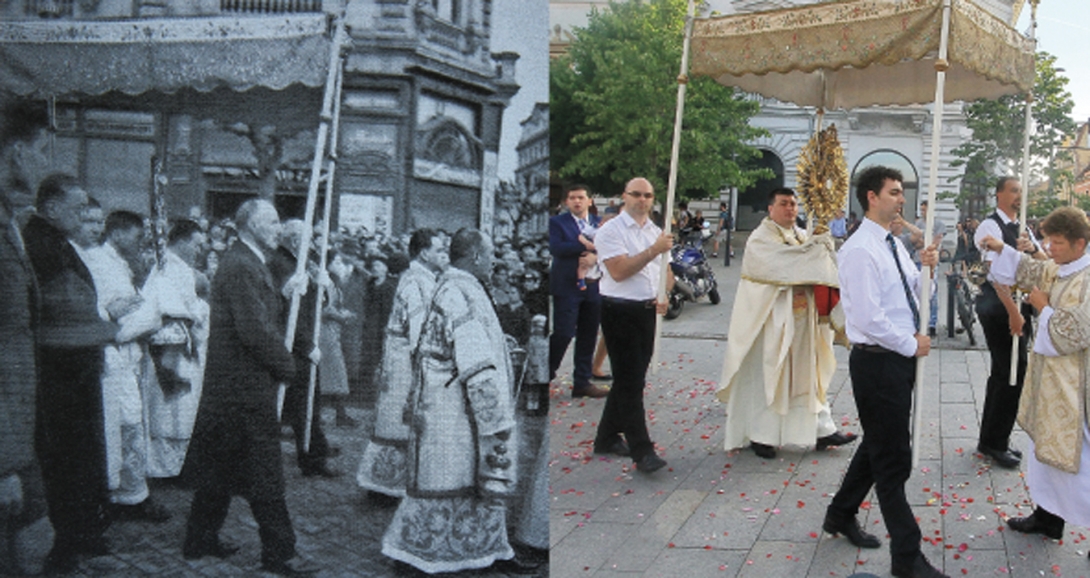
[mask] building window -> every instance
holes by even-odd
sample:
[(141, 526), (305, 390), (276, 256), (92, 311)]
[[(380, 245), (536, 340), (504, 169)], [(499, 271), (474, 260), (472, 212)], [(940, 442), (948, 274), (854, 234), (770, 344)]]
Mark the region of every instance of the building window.
[(883, 166), (895, 169), (901, 172), (903, 177), (902, 185), (904, 192), (905, 220), (914, 221), (917, 204), (919, 185), (918, 174), (914, 166), (904, 155), (892, 150), (878, 150), (865, 155), (856, 165), (852, 173), (851, 185), (849, 191), (850, 207), (849, 211), (854, 213), (861, 219), (864, 214), (855, 193), (855, 188), (858, 174), (867, 168), (873, 166)]

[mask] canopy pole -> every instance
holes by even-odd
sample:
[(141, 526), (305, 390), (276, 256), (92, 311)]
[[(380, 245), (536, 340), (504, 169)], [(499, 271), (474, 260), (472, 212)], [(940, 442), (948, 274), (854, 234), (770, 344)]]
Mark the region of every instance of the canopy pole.
[[(933, 226), (938, 185), (938, 170), (944, 109), (945, 72), (950, 67), (947, 58), (951, 11), (951, 0), (944, 0), (939, 52), (935, 63), (936, 75), (936, 85), (933, 109), (928, 191), (929, 209), (927, 213), (924, 237), (924, 241), (929, 247), (933, 234)], [(912, 468), (918, 467), (920, 458), (920, 434), (922, 427), (921, 394), (927, 357), (917, 357), (917, 363), (912, 408), (913, 419), (912, 436)], [(932, 267), (922, 267), (921, 272), (921, 290), (918, 333), (926, 336), (929, 323), (932, 276)]]
[[(1022, 200), (1020, 204), (1019, 227), (1019, 236), (1025, 233), (1028, 201), (1030, 166), (1030, 146), (1031, 132), (1033, 128), (1033, 118), (1032, 113), (1034, 96), (1032, 87), (1026, 96), (1024, 134), (1022, 152), (1022, 173), (1021, 178)], [(1011, 362), (1009, 376), (1009, 386), (1017, 386), (1017, 370), (1020, 354), (1020, 345), (1021, 339), (1012, 339)], [(1036, 19), (1038, 0), (1030, 0), (1031, 8), (1030, 42), (1034, 48), (1034, 60), (1036, 64)], [(1021, 291), (1016, 289), (1013, 297), (1016, 309), (1020, 309), (1023, 296)]]
[[(297, 257), (295, 276), (306, 274), (306, 264), (312, 237), (313, 220), (315, 212), (323, 162), (325, 158), (329, 138), (330, 124), (332, 120), (333, 101), (339, 86), (337, 77), (341, 68), (341, 55), (345, 39), (344, 8), (342, 4), (336, 18), (335, 29), (331, 46), (319, 126), (316, 139), (315, 152), (311, 168), (302, 236)], [(285, 336), (285, 345), (289, 352), (293, 350), (296, 326), (297, 327), (301, 296), (298, 292), (292, 294)], [(287, 384), (280, 384), (277, 400), (277, 417), (281, 418), (286, 392)]]
[[(677, 78), (678, 88), (674, 130), (673, 134), (667, 194), (663, 212), (664, 218), (663, 229), (665, 234), (671, 234), (671, 225), (676, 188), (680, 141), (684, 108), (684, 101), (688, 80), (689, 53), (695, 14), (695, 0), (689, 0), (684, 31), (683, 50), (679, 74)], [(668, 301), (666, 286), (672, 254), (668, 251), (661, 255), (661, 263), (658, 296), (659, 301)], [(663, 316), (656, 315), (655, 337), (651, 365), (652, 374), (657, 374), (659, 364), (661, 335)]]
[[(339, 122), (343, 81), (343, 61), (339, 61), (336, 96), (333, 106), (332, 124), (326, 172), (322, 224), (322, 232), (319, 243), (319, 272), (327, 272), (331, 216), (334, 192), (334, 178), (336, 170), (338, 140), (339, 136)], [(310, 448), (312, 423), (314, 418), (315, 400), (318, 372), (317, 364), (310, 364), (303, 449), (309, 453)], [(314, 315), (313, 343), (320, 344), (323, 313), (323, 297), (326, 289), (318, 283)]]

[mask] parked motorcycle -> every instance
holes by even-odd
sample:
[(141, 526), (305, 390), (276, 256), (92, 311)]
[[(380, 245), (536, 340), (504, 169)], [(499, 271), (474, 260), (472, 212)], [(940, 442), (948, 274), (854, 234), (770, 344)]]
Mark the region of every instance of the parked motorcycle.
[(667, 320), (674, 319), (680, 315), (686, 301), (697, 301), (706, 296), (713, 305), (719, 304), (721, 299), (711, 265), (703, 249), (703, 243), (705, 238), (703, 229), (683, 233), (681, 242), (674, 245), (671, 251), (671, 268), (675, 277), (675, 284), (670, 294), (668, 306), (665, 316)]

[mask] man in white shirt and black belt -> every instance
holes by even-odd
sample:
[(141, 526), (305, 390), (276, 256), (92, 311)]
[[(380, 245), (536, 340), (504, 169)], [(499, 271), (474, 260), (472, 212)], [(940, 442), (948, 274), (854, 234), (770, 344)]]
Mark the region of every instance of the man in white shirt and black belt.
[[(901, 172), (879, 165), (864, 170), (858, 178), (857, 196), (866, 218), (838, 253), (841, 303), (845, 314), (847, 336), (853, 344), (849, 362), (850, 378), (864, 435), (841, 485), (828, 508), (822, 529), (827, 532), (844, 534), (856, 547), (879, 548), (879, 539), (861, 530), (855, 517), (870, 488), (875, 487), (881, 511), (891, 538), (892, 575), (899, 577), (944, 577), (920, 552), (921, 530), (906, 499), (904, 486), (911, 473), (910, 417), (917, 359), (930, 353), (930, 337), (919, 333), (919, 295), (921, 277), (904, 246), (889, 233), (890, 223), (899, 215), (904, 202)], [(922, 265), (934, 267), (938, 260), (934, 245), (919, 252)]]
[(599, 287), (602, 300), (601, 328), (607, 345), (614, 380), (603, 409), (594, 445), (595, 453), (632, 457), (638, 470), (645, 473), (657, 471), (667, 464), (656, 453), (648, 432), (643, 401), (646, 373), (652, 356), (655, 336), (655, 316), (665, 314), (667, 303), (656, 299), (662, 269), (658, 257), (672, 248), (672, 239), (649, 219), (655, 198), (653, 186), (646, 178), (634, 178), (626, 184), (623, 211), (600, 228), (595, 239), (599, 260), (605, 266)]
[[(974, 305), (990, 353), (991, 363), (983, 409), (977, 450), (1003, 468), (1014, 469), (1020, 465), (1022, 453), (1009, 445), (1022, 391), (1027, 365), (1028, 336), (1031, 331), (1032, 308), (1027, 302), (1019, 309), (1012, 297), (1010, 287), (998, 283), (990, 272)], [(1020, 251), (1028, 252), (1037, 260), (1048, 258), (1031, 236), (1023, 234), (1020, 247), (1018, 215), (1021, 205), (1021, 185), (1015, 177), (1006, 176), (999, 179), (996, 186), (996, 211), (980, 223), (974, 236), (974, 245), (979, 246), (988, 235)], [(1015, 385), (1009, 385), (1013, 335), (1020, 335)], [(986, 251), (981, 254), (982, 259), (990, 262), (997, 254)]]

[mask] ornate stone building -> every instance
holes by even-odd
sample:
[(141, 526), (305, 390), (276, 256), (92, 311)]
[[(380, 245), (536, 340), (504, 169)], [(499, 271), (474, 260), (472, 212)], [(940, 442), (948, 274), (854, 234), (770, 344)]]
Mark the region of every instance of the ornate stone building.
[[(176, 216), (198, 211), (215, 218), (230, 215), (244, 199), (257, 195), (274, 198), (283, 213), (301, 216), (309, 179), (331, 47), (331, 14), (340, 10), (333, 0), (29, 0), (3, 4), (0, 16), (0, 91), (7, 97), (38, 98), (55, 112), (54, 168), (75, 174), (108, 209), (125, 208), (147, 214), (155, 166), (164, 176), (168, 213)], [(517, 54), (490, 52), (493, 0), (347, 0), (345, 21), (348, 32), (338, 138), (335, 217), (342, 226), (397, 233), (419, 227), (491, 226), (503, 111), (519, 89), (514, 77)]]

